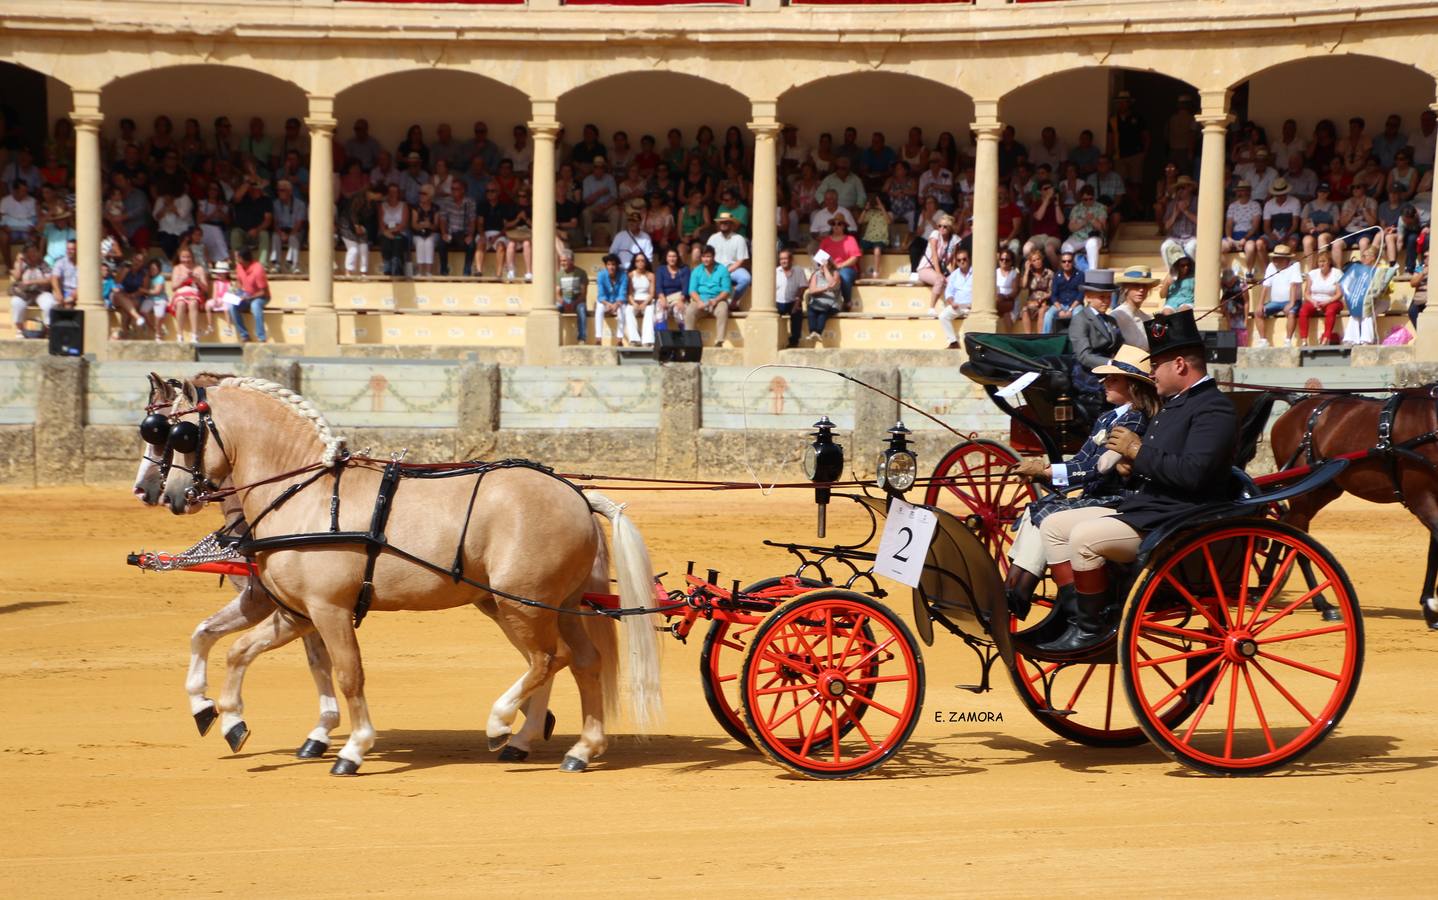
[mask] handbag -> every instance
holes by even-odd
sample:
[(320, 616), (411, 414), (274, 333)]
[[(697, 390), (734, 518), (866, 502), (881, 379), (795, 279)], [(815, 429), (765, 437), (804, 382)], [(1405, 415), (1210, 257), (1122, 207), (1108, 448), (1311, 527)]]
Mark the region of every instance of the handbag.
[(525, 226), (505, 230), (505, 236), (511, 240), (530, 240), (532, 237), (532, 228)]

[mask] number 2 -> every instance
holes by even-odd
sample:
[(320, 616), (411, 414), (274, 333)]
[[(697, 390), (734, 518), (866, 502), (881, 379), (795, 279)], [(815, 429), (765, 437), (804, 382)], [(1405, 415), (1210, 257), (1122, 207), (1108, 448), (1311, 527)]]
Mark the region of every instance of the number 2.
[(897, 561), (905, 563), (909, 561), (908, 557), (901, 554), (906, 551), (913, 538), (913, 532), (910, 527), (905, 526), (899, 529), (899, 534), (904, 535), (905, 539), (903, 545), (895, 550), (892, 557)]

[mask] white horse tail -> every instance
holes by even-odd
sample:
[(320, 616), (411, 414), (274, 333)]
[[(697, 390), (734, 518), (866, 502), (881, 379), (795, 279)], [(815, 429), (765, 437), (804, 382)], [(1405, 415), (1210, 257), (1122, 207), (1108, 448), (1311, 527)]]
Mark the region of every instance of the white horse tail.
[[(625, 608), (653, 608), (657, 606), (653, 582), (653, 569), (642, 535), (630, 519), (622, 513), (625, 507), (596, 492), (589, 491), (584, 493), (592, 510), (606, 517), (612, 524), (612, 550), (619, 588), (621, 606)], [(635, 724), (641, 732), (662, 721), (663, 711), (658, 642), (654, 623), (648, 615), (630, 615), (623, 618), (627, 647), (630, 705)]]
[[(600, 681), (606, 715), (618, 715), (620, 693), (618, 624), (613, 618), (599, 615), (587, 615), (582, 618), (585, 632), (594, 646), (600, 658)], [(600, 525), (596, 520), (594, 524), (598, 546), (590, 577), (585, 587), (586, 593), (609, 594), (610, 560), (608, 548)]]

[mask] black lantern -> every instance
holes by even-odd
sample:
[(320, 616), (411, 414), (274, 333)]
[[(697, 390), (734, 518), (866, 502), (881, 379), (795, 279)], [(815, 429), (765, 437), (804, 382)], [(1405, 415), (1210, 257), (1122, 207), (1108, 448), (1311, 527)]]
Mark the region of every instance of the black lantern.
[(880, 453), (876, 466), (876, 478), (878, 486), (892, 496), (901, 495), (914, 485), (917, 475), (917, 457), (908, 445), (908, 436), (912, 432), (900, 421), (888, 431), (890, 438), (888, 447)]
[(833, 437), (834, 424), (824, 415), (814, 426), (816, 430), (811, 436), (814, 440), (805, 450), (803, 463), (805, 476), (815, 484), (815, 498), (818, 505), (817, 534), (821, 538), (826, 536), (826, 513), (832, 490), (827, 486), (838, 480), (843, 472), (844, 454), (842, 445), (835, 443)]

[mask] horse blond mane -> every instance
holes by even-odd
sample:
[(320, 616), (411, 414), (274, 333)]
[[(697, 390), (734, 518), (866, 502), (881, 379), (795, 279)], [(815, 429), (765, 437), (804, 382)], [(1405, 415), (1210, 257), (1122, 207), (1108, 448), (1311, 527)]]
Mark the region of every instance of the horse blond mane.
[(310, 423), (324, 444), (322, 462), (327, 466), (333, 465), (339, 455), (346, 445), (346, 439), (342, 436), (335, 434), (322, 413), (300, 394), (272, 381), (248, 376), (228, 376), (219, 381), (218, 386), (240, 388), (268, 395), (280, 401), (293, 412)]

